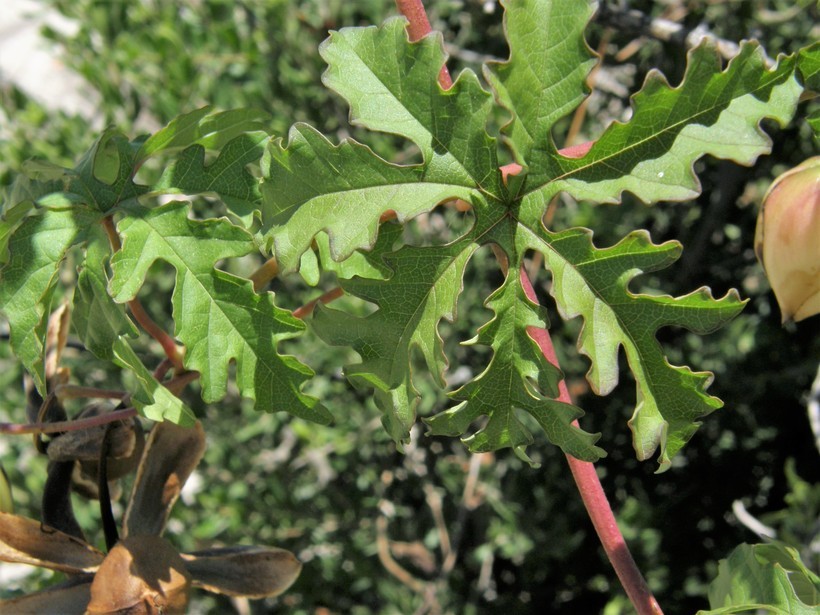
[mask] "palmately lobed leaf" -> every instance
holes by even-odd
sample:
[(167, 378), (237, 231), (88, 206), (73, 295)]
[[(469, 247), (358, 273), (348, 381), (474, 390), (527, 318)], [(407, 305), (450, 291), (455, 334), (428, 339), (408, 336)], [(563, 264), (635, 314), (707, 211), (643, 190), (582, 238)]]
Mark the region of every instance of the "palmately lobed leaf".
[(385, 264), (394, 273), (386, 280), (355, 278), (341, 282), (344, 290), (380, 307), (374, 314), (360, 318), (335, 309), (318, 308), (313, 319), (313, 328), (326, 342), (336, 345), (349, 345), (361, 355), (362, 363), (346, 367), (348, 378), (368, 382), (378, 390), (377, 403), (385, 413), (388, 430), (397, 442), (407, 441), (417, 398), (412, 382), (411, 369), (412, 352), (416, 350), (424, 357), (427, 367), (441, 385), (447, 362), (438, 328), (441, 319), (454, 320), (465, 267), (477, 246), (469, 240), (444, 246), (429, 248), (406, 246), (384, 257)]
[(261, 197), (258, 181), (247, 167), (251, 164), (258, 162), (263, 155), (269, 137), (265, 132), (257, 131), (241, 134), (230, 140), (223, 146), (215, 160), (206, 165), (205, 160), (206, 146), (196, 143), (186, 148), (165, 168), (161, 177), (151, 189), (168, 194), (217, 194), (229, 210), (249, 225), (255, 212), (261, 207)]
[(331, 416), (315, 399), (301, 392), (302, 384), (312, 376), (312, 371), (293, 357), (279, 354), (276, 347), (279, 341), (297, 336), (305, 329), (304, 324), (286, 311), (274, 306), (272, 293), (256, 294), (250, 281), (215, 269), (214, 264), (221, 259), (245, 255), (255, 248), (249, 232), (223, 219), (195, 220), (187, 218), (190, 204), (176, 202), (153, 209), (133, 206), (126, 209), (128, 216), (119, 221), (118, 230), (122, 238), (122, 248), (111, 260), (112, 276), (109, 286), (113, 298), (120, 302), (132, 299), (142, 285), (149, 268), (157, 260), (164, 260), (176, 268), (176, 282), (172, 300), (176, 334), (186, 346), (185, 364), (187, 368), (201, 372), (202, 398), (209, 402), (220, 400), (227, 391), (228, 364), (236, 360), (237, 384), (242, 395), (255, 400), (256, 409), (268, 411), (286, 411), (309, 420), (328, 422)]
[(588, 434), (571, 423), (584, 414), (575, 406), (558, 401), (558, 383), (563, 376), (558, 369), (547, 361), (529, 334), (529, 328), (545, 328), (547, 324), (543, 309), (529, 300), (524, 293), (518, 269), (511, 269), (502, 286), (487, 300), (487, 306), (495, 312), (495, 317), (480, 329), (478, 335), (468, 343), (492, 346), (493, 357), (484, 372), (450, 395), (461, 404), (426, 420), (432, 434), (457, 436), (466, 432), (471, 424), (482, 416), (489, 417), (484, 425), (464, 440), (471, 452), (486, 452), (511, 447), (517, 455), (530, 462), (524, 449), (534, 441), (529, 430), (517, 415), (519, 411), (527, 412), (544, 431), (548, 439), (567, 453), (587, 461), (594, 461), (604, 456), (604, 451), (593, 445), (600, 435)]
[(556, 121), (572, 113), (588, 94), (587, 77), (596, 61), (584, 38), (584, 31), (593, 13), (593, 4), (586, 2), (512, 2), (508, 0), (501, 3), (504, 7), (504, 29), (511, 48), (510, 58), (504, 62), (490, 62), (485, 67), (484, 74), (494, 91), (498, 103), (512, 113), (512, 119), (504, 129), (519, 164), (526, 165), (533, 149), (546, 147), (552, 140), (551, 130)]
[(29, 176), (19, 179), (10, 196), (21, 201), (4, 204), (3, 220), (0, 224), (0, 248), (6, 261), (0, 273), (0, 308), (10, 321), (12, 346), (41, 393), (45, 393), (45, 379), (43, 371), (43, 343), (47, 318), (58, 280), (59, 268), (69, 249), (86, 241), (89, 231), (102, 219), (103, 215), (124, 200), (134, 199), (148, 190), (132, 182), (133, 164), (137, 147), (114, 130), (106, 130), (82, 158), (74, 169), (63, 169), (49, 164), (33, 163), (27, 165)]
[(341, 95), (350, 105), (351, 122), (375, 130), (404, 136), (418, 146), (425, 162), (425, 177), (434, 183), (445, 178), (447, 182), (469, 187), (478, 186), (486, 193), (498, 197), (503, 193), (497, 159), (495, 139), (488, 135), (485, 128), (492, 112), (492, 96), (482, 88), (475, 74), (465, 70), (448, 90), (442, 90), (436, 78), (445, 60), (441, 35), (432, 33), (415, 43), (410, 44), (403, 17), (387, 20), (381, 27), (346, 28), (334, 33), (320, 46), (320, 53), (329, 66), (322, 79), (326, 85)]
[(575, 159), (560, 156), (548, 142), (535, 149), (528, 163), (530, 171), (521, 212), (529, 219), (542, 210), (544, 201), (563, 189), (575, 198), (615, 204), (625, 190), (647, 203), (663, 200), (684, 200), (694, 198), (700, 191), (700, 184), (692, 168), (695, 161), (706, 154), (751, 166), (759, 156), (770, 152), (771, 141), (758, 125), (766, 117), (784, 125), (793, 115), (801, 90), (794, 73), (795, 57), (781, 57), (776, 67), (767, 70), (763, 52), (757, 43), (744, 43), (738, 56), (723, 71), (716, 50), (706, 42), (689, 52), (686, 72), (680, 84), (673, 89), (659, 71), (650, 71), (642, 90), (633, 97), (633, 116), (627, 123), (613, 122), (583, 158)]
[(426, 181), (423, 167), (393, 165), (376, 156), (369, 148), (349, 140), (335, 146), (315, 130), (305, 125), (296, 125), (291, 130), (287, 148), (280, 142), (273, 144), (270, 151), (270, 165), (262, 189), (264, 200), (262, 212), (267, 234), (281, 271), (292, 272), (298, 268), (300, 259), (319, 232), (327, 231), (332, 258), (338, 261), (344, 260), (357, 249), (371, 248), (376, 240), (380, 218), (387, 211), (394, 211), (401, 222), (430, 210), (443, 200), (456, 197), (470, 198), (473, 191), (455, 183)]
[[(636, 295), (629, 290), (630, 280), (641, 273), (666, 268), (680, 256), (679, 244), (654, 245), (645, 232), (632, 233), (612, 248), (597, 249), (586, 228), (551, 232), (541, 222), (550, 198), (561, 191), (601, 203), (616, 203), (626, 190), (647, 202), (690, 199), (701, 190), (692, 165), (705, 154), (750, 165), (771, 146), (759, 123), (768, 117), (784, 125), (793, 114), (801, 90), (794, 57), (784, 57), (770, 69), (757, 43), (745, 43), (725, 69), (714, 49), (704, 44), (690, 52), (684, 79), (674, 88), (655, 70), (635, 97), (632, 120), (611, 125), (585, 156), (573, 159), (559, 154), (551, 136), (556, 123), (583, 100), (594, 58), (582, 36), (595, 3), (552, 0), (505, 2), (505, 29), (510, 49), (509, 59), (484, 69), (496, 100), (511, 116), (502, 132), (524, 172), (511, 179), (509, 189), (499, 182), (495, 140), (485, 129), (493, 112), (491, 96), (467, 70), (445, 92), (436, 81), (445, 56), (437, 34), (410, 44), (402, 20), (387, 21), (381, 28), (344, 29), (331, 35), (320, 50), (329, 67), (323, 80), (349, 103), (354, 124), (407, 138), (422, 150), (423, 165), (393, 166), (351, 140), (335, 146), (308, 127), (294, 127), (287, 145), (274, 144), (263, 168), (263, 217), (268, 239), (284, 271), (295, 271), (305, 259), (307, 278), (318, 281), (320, 262), (310, 249), (317, 236), (335, 261), (343, 261), (357, 250), (372, 249), (371, 262), (388, 253), (393, 274), (380, 281), (353, 279), (342, 284), (346, 291), (378, 306), (372, 315), (362, 319), (321, 308), (315, 315), (316, 329), (328, 342), (352, 346), (363, 360), (347, 370), (349, 377), (372, 384), (388, 430), (399, 443), (406, 438), (417, 397), (409, 367), (412, 350), (418, 348), (436, 375), (446, 365), (437, 331), (438, 320), (451, 314), (436, 303), (433, 291), (454, 306), (460, 289), (424, 267), (446, 253), (446, 267), (459, 260), (460, 271), (476, 248), (491, 243), (505, 253), (510, 272), (518, 271), (528, 250), (540, 251), (553, 278), (553, 294), (563, 316), (585, 318), (579, 347), (592, 361), (589, 378), (595, 391), (606, 395), (618, 382), (618, 352), (623, 348), (637, 383), (637, 409), (630, 424), (638, 457), (646, 460), (658, 450), (662, 470), (697, 430), (698, 421), (722, 403), (705, 392), (713, 375), (670, 365), (654, 336), (660, 327), (675, 326), (706, 334), (734, 317), (744, 305), (734, 292), (717, 301), (706, 288), (678, 298)], [(551, 441), (573, 455), (592, 460), (604, 453), (594, 446), (595, 437), (570, 425), (580, 410), (556, 401), (559, 373), (541, 357), (528, 331), (546, 326), (512, 274), (488, 302), (496, 314), (476, 339), (494, 350), (487, 370), (453, 394), (462, 403), (429, 420), (434, 433), (461, 435), (481, 416), (487, 422), (465, 441), (473, 451), (512, 446), (520, 455), (532, 438), (520, 413), (531, 414)], [(375, 243), (382, 214), (394, 211), (399, 224), (448, 198), (461, 198), (474, 206), (474, 229), (445, 247), (393, 249), (392, 245)]]
[(736, 316), (745, 304), (734, 291), (717, 301), (706, 287), (683, 297), (636, 295), (629, 290), (629, 284), (638, 274), (666, 268), (679, 257), (682, 247), (676, 242), (653, 245), (646, 231), (635, 231), (611, 248), (599, 249), (592, 244), (592, 233), (584, 229), (571, 229), (559, 233), (543, 232), (545, 264), (553, 276), (552, 294), (563, 318), (584, 317), (584, 324), (577, 347), (593, 361), (587, 377), (593, 390), (600, 395), (609, 394), (618, 383), (618, 350), (623, 348), (636, 383), (637, 405), (629, 424), (633, 432), (633, 443), (639, 459), (649, 459), (660, 446), (660, 470), (668, 469), (671, 459), (693, 435), (699, 425), (698, 420), (723, 405), (721, 401), (705, 393), (714, 376), (708, 372), (693, 372), (688, 367), (671, 367), (654, 335), (660, 327), (678, 326), (700, 334), (712, 332)]
[(47, 316), (51, 309), (51, 301), (57, 285), (60, 265), (69, 249), (74, 245), (83, 241), (89, 228), (93, 226), (102, 215), (84, 205), (64, 210), (38, 209), (22, 221), (9, 238), (9, 260), (0, 272), (0, 308), (9, 320), (12, 349), (32, 376), (40, 393), (45, 395), (44, 350)]

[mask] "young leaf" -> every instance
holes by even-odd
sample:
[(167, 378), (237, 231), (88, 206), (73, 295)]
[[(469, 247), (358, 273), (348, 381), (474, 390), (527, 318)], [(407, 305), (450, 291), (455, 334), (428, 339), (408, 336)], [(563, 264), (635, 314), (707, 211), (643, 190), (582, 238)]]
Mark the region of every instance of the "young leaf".
[(39, 391), (44, 392), (45, 385), (42, 358), (46, 319), (52, 294), (56, 287), (59, 266), (69, 248), (85, 240), (87, 232), (101, 219), (103, 214), (124, 201), (135, 198), (148, 190), (131, 182), (135, 147), (123, 135), (111, 130), (106, 130), (73, 170), (61, 169), (52, 165), (28, 164), (31, 177), (21, 181), (13, 193), (25, 199), (6, 210), (0, 232), (0, 249), (8, 248), (8, 259), (1, 272), (0, 307), (10, 321), (12, 346), (26, 368), (30, 372)]
[(216, 193), (232, 212), (248, 223), (260, 205), (259, 183), (247, 168), (249, 164), (256, 162), (262, 157), (268, 137), (266, 133), (258, 131), (239, 135), (224, 145), (216, 159), (209, 165), (205, 165), (205, 146), (198, 144), (192, 145), (180, 153), (176, 159), (164, 170), (162, 176), (152, 189), (168, 194), (199, 194)]
[(274, 305), (272, 293), (256, 294), (249, 281), (215, 269), (214, 264), (220, 259), (245, 255), (255, 247), (247, 232), (223, 219), (198, 221), (187, 218), (188, 204), (176, 202), (159, 208), (149, 209), (134, 205), (123, 209), (129, 214), (117, 225), (124, 244), (111, 260), (112, 276), (109, 289), (115, 301), (122, 302), (132, 299), (142, 285), (149, 267), (158, 259), (168, 262), (176, 269), (176, 283), (173, 295), (173, 312), (176, 334), (186, 346), (185, 366), (200, 372), (203, 398), (209, 402), (221, 399), (226, 393), (229, 361), (236, 360), (238, 388), (243, 395), (255, 400), (257, 410), (286, 411), (309, 420), (327, 422), (331, 416), (315, 399), (301, 392), (301, 385), (312, 376), (312, 371), (293, 357), (280, 355), (276, 348), (278, 341), (296, 336), (304, 330), (304, 323)]
[(530, 414), (542, 428), (551, 442), (559, 446), (567, 453), (587, 461), (594, 461), (604, 456), (604, 451), (593, 445), (599, 436), (586, 433), (570, 423), (584, 414), (579, 408), (556, 400), (558, 396), (558, 383), (562, 377), (558, 369), (545, 360), (542, 353), (528, 333), (529, 328), (547, 328), (547, 320), (540, 307), (529, 300), (524, 293), (518, 269), (510, 269), (504, 283), (486, 302), (497, 316), (479, 330), (478, 336), (469, 342), (493, 347), (493, 356), (486, 371), (450, 395), (462, 404), (427, 420), (432, 433), (438, 435), (459, 435), (465, 432), (473, 421), (484, 415), (490, 418), (481, 429), (463, 440), (472, 452), (487, 452), (510, 446), (523, 459), (530, 461), (523, 449), (534, 441), (529, 431), (516, 415), (518, 409)]
[(145, 140), (136, 156), (136, 164), (141, 165), (145, 160), (162, 152), (170, 152), (197, 144), (209, 150), (219, 150), (231, 140), (248, 132), (264, 129), (264, 122), (270, 116), (263, 111), (252, 109), (239, 109), (213, 113), (211, 107), (207, 106), (179, 116)]
[(72, 322), (86, 348), (100, 358), (113, 361), (113, 345), (121, 335), (133, 338), (138, 336), (138, 331), (127, 315), (124, 306), (113, 301), (108, 292), (108, 275), (106, 269), (108, 263), (110, 251), (107, 238), (101, 229), (95, 229), (90, 235), (86, 248), (85, 260), (79, 271), (74, 298), (74, 308)]
[(143, 415), (152, 420), (160, 422), (166, 420), (184, 426), (191, 426), (196, 422), (196, 418), (192, 411), (177, 397), (155, 379), (133, 350), (125, 337), (121, 336), (114, 342), (111, 350), (114, 362), (121, 367), (127, 369), (134, 374), (138, 389), (131, 394), (132, 403)]

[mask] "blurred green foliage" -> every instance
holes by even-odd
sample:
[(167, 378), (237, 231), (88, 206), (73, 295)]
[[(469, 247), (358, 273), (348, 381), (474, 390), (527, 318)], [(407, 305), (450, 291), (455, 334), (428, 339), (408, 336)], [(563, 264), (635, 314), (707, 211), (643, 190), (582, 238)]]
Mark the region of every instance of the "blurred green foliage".
[[(306, 565), (299, 581), (279, 599), (252, 602), (251, 612), (386, 614), (422, 612), (465, 613), (627, 613), (631, 611), (595, 537), (560, 452), (543, 442), (529, 450), (542, 467), (532, 470), (509, 453), (470, 458), (460, 443), (424, 436), (420, 425), (405, 453), (398, 453), (381, 426), (378, 410), (341, 377), (344, 352), (312, 340), (285, 348), (306, 360), (320, 375), (311, 386), (336, 416), (329, 429), (278, 415), (258, 415), (236, 395), (207, 408), (194, 392), (186, 399), (204, 420), (210, 448), (169, 525), (169, 539), (183, 550), (218, 544), (272, 544), (293, 550)], [(717, 296), (736, 286), (751, 304), (730, 326), (706, 338), (666, 329), (660, 334), (674, 364), (694, 363), (717, 374), (711, 392), (724, 399), (727, 407), (709, 418), (667, 474), (653, 475), (654, 465), (637, 463), (625, 423), (634, 407), (634, 391), (625, 372), (618, 391), (604, 399), (588, 393), (583, 378), (588, 362), (573, 351), (578, 326), (551, 313), (559, 355), (588, 431), (601, 431), (609, 457), (598, 464), (602, 481), (641, 569), (667, 613), (690, 613), (706, 606), (706, 588), (718, 564), (739, 543), (756, 539), (730, 512), (735, 499), (778, 532), (778, 538), (801, 550), (804, 562), (817, 568), (818, 457), (803, 406), (820, 358), (820, 318), (809, 319), (796, 330), (781, 328), (778, 310), (752, 249), (757, 204), (772, 177), (814, 153), (807, 126), (799, 120), (773, 132), (773, 153), (751, 169), (711, 159), (697, 164), (704, 192), (695, 202), (647, 207), (628, 198), (620, 207), (599, 207), (560, 201), (552, 226), (586, 225), (597, 229), (596, 244), (609, 245), (634, 228), (649, 228), (655, 241), (679, 239), (685, 251), (673, 274), (642, 276), (639, 289), (679, 295), (707, 283)], [(389, 0), (311, 0), (179, 1), (42, 0), (40, 4), (77, 20), (80, 30), (69, 36), (44, 32), (61, 46), (63, 59), (102, 94), (101, 120), (132, 134), (156, 129), (177, 114), (203, 105), (259, 107), (272, 113), (270, 130), (284, 137), (291, 122), (305, 121), (340, 138), (359, 135), (340, 100), (322, 86), (318, 45), (332, 28), (379, 23), (396, 10)], [(812, 2), (750, 0), (635, 1), (628, 4), (654, 17), (674, 12), (688, 28), (704, 23), (727, 40), (758, 36), (772, 57), (817, 39), (817, 11)], [(659, 67), (674, 84), (686, 65), (683, 47), (593, 23), (588, 36), (593, 49), (607, 36), (601, 79), (579, 138), (594, 138), (608, 121), (621, 118), (628, 101), (622, 90), (635, 91), (650, 68)], [(0, 85), (0, 110), (12, 121), (0, 142), (0, 188), (11, 183), (15, 169), (31, 156), (69, 165), (96, 137), (83, 119), (50, 112), (11, 85)], [(438, 0), (427, 3), (431, 19), (452, 47), (451, 69), (476, 65), (477, 58), (506, 56), (496, 2)], [(26, 438), (0, 438), (0, 459), (13, 485), (16, 511), (37, 518), (46, 465)], [(471, 338), (489, 312), (460, 309), (458, 322), (443, 327), (454, 385), (461, 370), (479, 370), (486, 359), (456, 343)], [(22, 374), (4, 343), (0, 347), (0, 420), (23, 422)], [(118, 389), (118, 377), (78, 350), (69, 350), (65, 359), (78, 383)], [(478, 286), (497, 284), (502, 278), (489, 252), (468, 267), (462, 305), (478, 305)], [(170, 269), (157, 266), (154, 286), (144, 292), (146, 305), (159, 321), (169, 325)], [(294, 309), (319, 294), (295, 277), (274, 283), (278, 304)], [(413, 153), (390, 137), (369, 137), (365, 140), (389, 159), (404, 160)], [(446, 237), (463, 222), (438, 211), (416, 225)], [(40, 586), (50, 575), (40, 573), (0, 586), (1, 598)], [(378, 552), (384, 546), (424, 591), (390, 574)], [(208, 595), (194, 605), (198, 612), (230, 612), (231, 601)], [(94, 529), (98, 516), (94, 505), (76, 501), (81, 525)], [(431, 387), (423, 392), (422, 415), (442, 406)], [(546, 297), (549, 280), (542, 272), (536, 291)], [(629, 57), (617, 56), (636, 40), (643, 41)], [(248, 260), (246, 274), (259, 264)]]

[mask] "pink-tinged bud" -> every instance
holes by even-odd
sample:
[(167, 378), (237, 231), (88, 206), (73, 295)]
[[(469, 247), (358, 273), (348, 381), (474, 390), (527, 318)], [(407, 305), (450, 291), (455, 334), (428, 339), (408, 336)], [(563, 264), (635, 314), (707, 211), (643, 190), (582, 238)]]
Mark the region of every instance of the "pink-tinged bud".
[(764, 268), (781, 309), (783, 322), (802, 320), (820, 312), (820, 155), (809, 159), (778, 177), (773, 183), (764, 197), (758, 218), (755, 240), (755, 251)]

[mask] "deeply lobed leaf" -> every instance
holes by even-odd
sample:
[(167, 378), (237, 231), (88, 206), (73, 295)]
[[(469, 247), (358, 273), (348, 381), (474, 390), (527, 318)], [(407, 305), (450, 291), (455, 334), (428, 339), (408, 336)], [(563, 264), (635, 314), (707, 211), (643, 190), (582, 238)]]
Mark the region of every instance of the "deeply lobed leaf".
[(192, 220), (187, 217), (189, 204), (177, 202), (153, 209), (136, 206), (126, 208), (128, 215), (117, 225), (124, 244), (111, 260), (112, 276), (109, 288), (114, 299), (121, 302), (132, 299), (142, 285), (149, 268), (159, 258), (176, 268), (176, 281), (173, 297), (173, 312), (176, 334), (186, 346), (185, 366), (200, 372), (203, 399), (210, 402), (221, 399), (226, 393), (229, 361), (236, 360), (237, 383), (241, 394), (255, 400), (256, 409), (268, 411), (283, 410), (310, 420), (328, 422), (330, 416), (315, 399), (301, 392), (301, 386), (312, 375), (312, 371), (293, 357), (278, 354), (276, 347), (278, 341), (296, 336), (304, 329), (304, 324), (286, 311), (274, 306), (272, 293), (256, 294), (249, 281), (215, 269), (214, 264), (220, 259), (248, 254), (254, 247), (251, 234), (224, 219)]
[(683, 297), (634, 295), (627, 286), (636, 275), (667, 267), (679, 257), (681, 249), (677, 241), (655, 246), (645, 231), (634, 232), (609, 249), (594, 248), (591, 231), (572, 229), (558, 233), (543, 232), (545, 263), (553, 277), (552, 294), (563, 318), (583, 316), (585, 324), (578, 342), (579, 350), (593, 361), (587, 379), (595, 392), (605, 396), (618, 384), (618, 349), (623, 348), (636, 383), (637, 405), (629, 425), (633, 432), (633, 444), (640, 460), (649, 459), (660, 446), (659, 462), (662, 470), (667, 468), (671, 459), (695, 433), (700, 418), (722, 406), (721, 400), (704, 393), (714, 376), (708, 372), (692, 372), (688, 367), (674, 367), (668, 363), (655, 337), (656, 330), (665, 326), (679, 326), (700, 334), (709, 333), (731, 320), (742, 310), (744, 303), (734, 290), (718, 301), (713, 298), (708, 288), (703, 288)]
[[(505, 253), (510, 272), (518, 271), (528, 250), (540, 251), (554, 279), (553, 292), (562, 315), (586, 320), (578, 347), (593, 360), (588, 377), (594, 389), (604, 395), (617, 384), (617, 354), (622, 347), (636, 379), (638, 399), (631, 425), (638, 458), (646, 459), (659, 449), (661, 470), (693, 435), (701, 418), (722, 404), (705, 392), (712, 375), (670, 365), (654, 336), (660, 327), (677, 326), (705, 334), (729, 320), (743, 307), (735, 292), (717, 301), (705, 288), (680, 298), (634, 295), (627, 286), (638, 273), (666, 268), (680, 255), (678, 244), (653, 245), (645, 232), (634, 233), (612, 248), (596, 249), (586, 229), (550, 232), (540, 222), (551, 197), (563, 190), (578, 198), (613, 204), (627, 190), (647, 202), (691, 198), (701, 189), (691, 165), (705, 153), (749, 165), (769, 148), (769, 141), (758, 125), (766, 117), (784, 124), (793, 113), (801, 88), (795, 76), (796, 58), (785, 57), (769, 70), (757, 44), (746, 43), (724, 71), (715, 51), (705, 44), (692, 51), (682, 83), (673, 88), (655, 71), (634, 99), (634, 115), (627, 124), (613, 124), (583, 158), (562, 157), (551, 140), (555, 123), (582, 101), (593, 57), (582, 36), (594, 3), (523, 0), (505, 4), (505, 28), (510, 48), (510, 58), (484, 70), (498, 102), (511, 116), (503, 133), (523, 171), (506, 186), (499, 183), (494, 139), (485, 132), (493, 102), (470, 71), (462, 72), (451, 89), (443, 91), (435, 79), (444, 60), (440, 37), (429, 36), (411, 45), (400, 20), (387, 21), (381, 28), (346, 29), (332, 34), (320, 50), (329, 67), (323, 80), (349, 103), (353, 123), (406, 137), (421, 150), (423, 165), (392, 166), (353, 141), (333, 146), (310, 128), (294, 127), (287, 145), (272, 148), (265, 174), (263, 217), (276, 257), (285, 271), (295, 271), (317, 235), (328, 234), (331, 257), (342, 262), (357, 250), (374, 247), (381, 215), (392, 209), (400, 222), (431, 209), (445, 197), (467, 200), (475, 211), (475, 228), (445, 247), (399, 249), (385, 257), (394, 273), (382, 281), (351, 279), (342, 288), (377, 306), (376, 312), (363, 319), (328, 310), (317, 310), (315, 328), (330, 343), (347, 344), (359, 352), (363, 361), (346, 369), (350, 377), (373, 384), (390, 434), (401, 443), (407, 436), (417, 394), (409, 367), (413, 350), (418, 349), (437, 376), (446, 363), (436, 329), (441, 318), (450, 317), (461, 289), (460, 276), (441, 276), (439, 266), (461, 272), (475, 248), (492, 242)], [(579, 410), (554, 400), (559, 375), (538, 353), (527, 329), (546, 325), (522, 293), (514, 273), (488, 302), (496, 314), (476, 339), (494, 350), (487, 370), (453, 394), (462, 404), (429, 420), (433, 433), (463, 434), (477, 418), (487, 415), (486, 424), (466, 440), (472, 451), (512, 446), (520, 455), (532, 438), (516, 412), (530, 413), (556, 445), (586, 460), (600, 457), (592, 436), (570, 426)], [(318, 260), (310, 256), (310, 279), (318, 279)], [(391, 248), (374, 248), (374, 258)]]
[(493, 356), (485, 371), (450, 395), (462, 403), (427, 420), (434, 435), (461, 435), (481, 416), (489, 417), (485, 425), (464, 440), (471, 452), (489, 452), (510, 446), (522, 458), (529, 460), (523, 449), (533, 441), (531, 433), (516, 415), (516, 411), (524, 411), (532, 416), (551, 442), (559, 446), (567, 453), (584, 460), (594, 461), (606, 455), (604, 451), (593, 445), (599, 436), (586, 433), (570, 423), (584, 414), (579, 408), (556, 400), (558, 396), (558, 382), (563, 377), (558, 369), (547, 361), (529, 334), (529, 328), (546, 328), (547, 322), (541, 307), (529, 300), (524, 293), (518, 269), (511, 269), (501, 287), (489, 297), (487, 304), (497, 315), (480, 329), (477, 336), (468, 343), (492, 346)]

